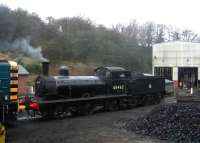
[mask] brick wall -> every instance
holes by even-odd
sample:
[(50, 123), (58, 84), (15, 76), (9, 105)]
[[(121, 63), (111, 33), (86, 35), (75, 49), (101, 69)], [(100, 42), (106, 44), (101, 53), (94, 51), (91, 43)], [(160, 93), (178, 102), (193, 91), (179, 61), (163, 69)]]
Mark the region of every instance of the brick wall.
[(18, 94), (21, 95), (27, 95), (27, 94), (29, 90), (28, 81), (28, 75), (19, 75), (18, 82)]

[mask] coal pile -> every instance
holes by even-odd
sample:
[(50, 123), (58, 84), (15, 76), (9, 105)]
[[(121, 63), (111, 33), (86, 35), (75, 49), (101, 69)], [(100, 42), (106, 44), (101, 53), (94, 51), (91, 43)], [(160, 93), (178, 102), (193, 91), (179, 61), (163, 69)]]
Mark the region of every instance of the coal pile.
[(135, 120), (128, 121), (125, 125), (125, 128), (130, 131), (132, 131), (136, 133), (150, 136), (171, 141), (174, 142), (179, 142), (190, 143), (188, 142), (200, 143), (200, 109), (194, 105), (188, 104), (170, 104), (166, 105), (162, 105), (155, 108), (149, 113), (146, 115)]

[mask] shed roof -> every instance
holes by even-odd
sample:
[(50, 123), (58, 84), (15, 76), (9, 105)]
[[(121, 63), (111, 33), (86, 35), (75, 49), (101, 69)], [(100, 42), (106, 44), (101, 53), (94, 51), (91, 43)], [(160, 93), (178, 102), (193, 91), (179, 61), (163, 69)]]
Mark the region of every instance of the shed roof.
[(22, 65), (18, 65), (18, 74), (21, 75), (29, 75), (30, 74)]
[(173, 46), (171, 47), (178, 46), (178, 48), (183, 47), (181, 48), (194, 47), (198, 47), (199, 48), (200, 47), (200, 43), (196, 42), (184, 41), (167, 41), (169, 42), (164, 42), (155, 44), (154, 43), (153, 48), (158, 48), (166, 46), (166, 47)]

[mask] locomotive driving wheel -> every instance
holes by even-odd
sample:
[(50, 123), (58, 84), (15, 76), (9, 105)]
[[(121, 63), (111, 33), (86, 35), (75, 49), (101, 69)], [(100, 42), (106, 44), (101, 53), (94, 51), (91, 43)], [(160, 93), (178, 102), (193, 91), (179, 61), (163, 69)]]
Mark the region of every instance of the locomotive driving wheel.
[[(91, 114), (91, 113), (93, 109), (93, 105), (90, 103), (87, 103), (80, 105), (79, 109), (80, 115), (87, 115)], [(83, 99), (84, 98), (87, 98), (92, 97), (92, 94), (88, 92), (86, 92), (82, 94)]]
[(119, 108), (118, 101), (117, 100), (113, 100), (111, 101), (107, 101), (105, 104), (105, 110), (108, 111), (112, 111), (110, 112), (117, 111)]
[(48, 119), (46, 120), (50, 119), (53, 119), (54, 117), (54, 116), (53, 112), (47, 111), (45, 112), (41, 112), (41, 115), (43, 119)]
[(119, 102), (119, 108), (120, 110), (124, 110), (128, 108), (128, 100), (126, 99), (121, 99)]
[(91, 112), (93, 108), (92, 104), (88, 103), (84, 104), (83, 104), (80, 109), (80, 114), (83, 115), (87, 115), (91, 114)]
[(135, 98), (128, 99), (127, 105), (128, 103), (128, 109), (130, 109), (136, 107), (138, 104), (138, 98), (137, 97), (133, 97)]
[(56, 105), (55, 107), (54, 114), (55, 118), (62, 118), (64, 114), (64, 111), (62, 105)]

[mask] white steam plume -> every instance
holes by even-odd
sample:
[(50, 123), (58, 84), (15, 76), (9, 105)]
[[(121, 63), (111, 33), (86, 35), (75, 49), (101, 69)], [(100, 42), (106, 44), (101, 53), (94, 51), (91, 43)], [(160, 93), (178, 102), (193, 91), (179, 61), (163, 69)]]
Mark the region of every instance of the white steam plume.
[(15, 40), (11, 43), (10, 43), (6, 41), (0, 41), (0, 51), (7, 52), (11, 52), (16, 54), (28, 56), (37, 60), (44, 61), (49, 61), (43, 57), (41, 47), (34, 48), (34, 47), (30, 45), (30, 40), (29, 40), (26, 38), (20, 38)]

